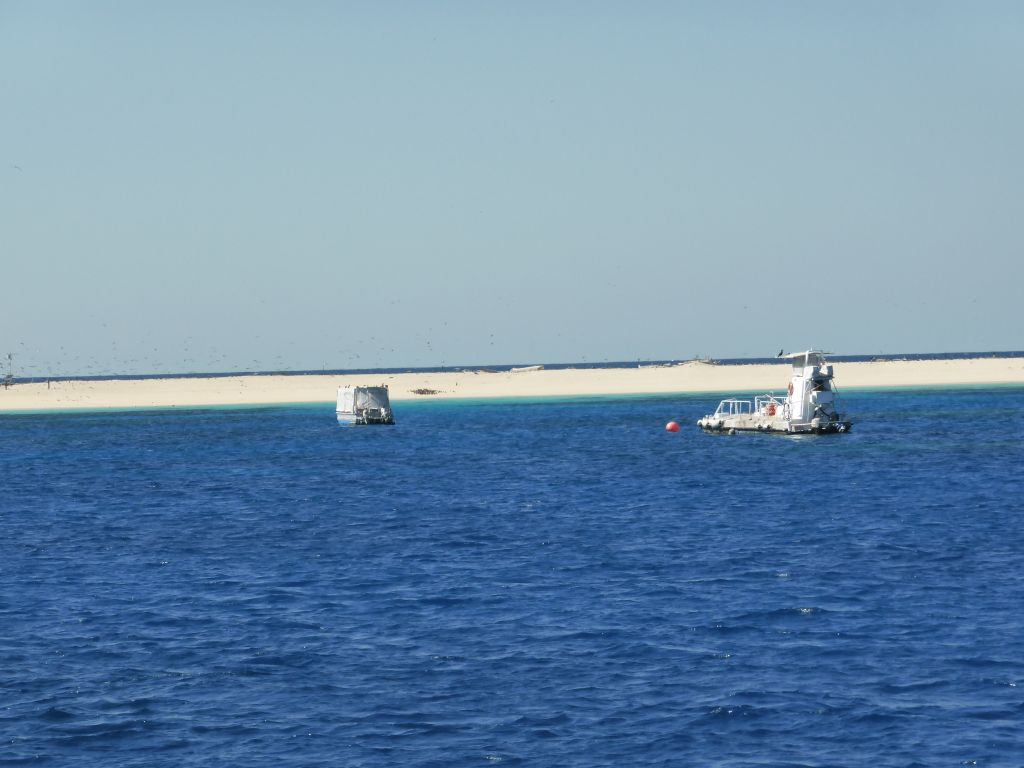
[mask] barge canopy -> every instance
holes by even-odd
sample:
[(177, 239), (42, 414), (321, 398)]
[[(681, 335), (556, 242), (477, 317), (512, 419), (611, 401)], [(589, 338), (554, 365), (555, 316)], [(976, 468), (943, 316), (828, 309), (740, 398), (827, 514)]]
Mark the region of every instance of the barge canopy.
[(336, 412), (339, 423), (362, 424), (394, 424), (393, 412), (390, 405), (388, 388), (385, 384), (380, 386), (347, 386), (339, 387)]

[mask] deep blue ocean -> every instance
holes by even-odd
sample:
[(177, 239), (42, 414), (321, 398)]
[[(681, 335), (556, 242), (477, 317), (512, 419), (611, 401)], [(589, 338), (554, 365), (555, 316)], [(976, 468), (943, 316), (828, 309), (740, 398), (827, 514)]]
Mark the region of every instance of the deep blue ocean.
[[(0, 765), (133, 766), (901, 766), (1024, 766), (1024, 388), (845, 393), (853, 433), (819, 437), (702, 435), (693, 423), (718, 405), (714, 396), (453, 403), (396, 403), (396, 427), (339, 428), (331, 404), (298, 407), (0, 416)], [(679, 435), (663, 431), (673, 417), (683, 424)]]

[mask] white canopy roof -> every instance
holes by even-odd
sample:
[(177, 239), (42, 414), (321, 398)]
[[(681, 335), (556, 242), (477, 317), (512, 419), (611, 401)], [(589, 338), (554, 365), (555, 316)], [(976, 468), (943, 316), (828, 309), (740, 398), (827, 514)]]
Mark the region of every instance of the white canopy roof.
[(815, 355), (820, 356), (833, 353), (820, 350), (811, 349), (802, 352), (788, 353), (789, 354), (780, 355), (781, 358), (786, 359), (791, 359), (802, 358), (808, 355)]
[(819, 350), (810, 349), (802, 352), (791, 353), (779, 356), (791, 361), (794, 367), (800, 367), (808, 365), (821, 365), (824, 361), (824, 355), (832, 353)]

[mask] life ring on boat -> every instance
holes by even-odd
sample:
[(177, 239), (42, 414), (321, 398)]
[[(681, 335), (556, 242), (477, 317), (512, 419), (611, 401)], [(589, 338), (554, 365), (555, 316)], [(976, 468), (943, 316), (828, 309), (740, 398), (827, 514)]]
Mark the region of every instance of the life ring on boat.
[(775, 416), (776, 412), (776, 407), (774, 403), (769, 403), (767, 410), (767, 416)]
[(788, 383), (788, 395), (792, 397), (794, 389), (792, 381)]

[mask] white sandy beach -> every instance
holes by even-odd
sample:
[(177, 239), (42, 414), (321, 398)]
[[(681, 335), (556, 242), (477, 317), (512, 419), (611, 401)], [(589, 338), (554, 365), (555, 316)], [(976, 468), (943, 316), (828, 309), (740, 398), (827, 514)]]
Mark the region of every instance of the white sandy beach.
[[(168, 378), (137, 380), (79, 380), (15, 385), (0, 391), (0, 412), (110, 408), (139, 408), (334, 402), (337, 387), (347, 384), (388, 384), (393, 402), (447, 398), (489, 398), (710, 392), (785, 392), (789, 374), (789, 364), (723, 365), (689, 362), (668, 367), (548, 370), (496, 373), (470, 370), (439, 373), (402, 373), (387, 375), (255, 375), (207, 378)], [(994, 384), (1024, 384), (1024, 358), (979, 358), (963, 360), (895, 361), (840, 363), (834, 365), (838, 389), (928, 386), (935, 387)], [(416, 394), (413, 390), (437, 390), (436, 394)]]

